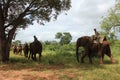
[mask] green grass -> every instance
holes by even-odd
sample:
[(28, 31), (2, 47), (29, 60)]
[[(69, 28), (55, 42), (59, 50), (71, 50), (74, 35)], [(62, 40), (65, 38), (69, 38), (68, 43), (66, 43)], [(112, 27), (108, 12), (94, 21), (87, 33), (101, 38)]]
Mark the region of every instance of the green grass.
[[(88, 58), (86, 56), (85, 61), (85, 63), (77, 63), (74, 51), (69, 51), (63, 50), (51, 51), (49, 50), (43, 51), (42, 61), (40, 62), (34, 62), (33, 60), (29, 60), (24, 57), (25, 56), (15, 55), (11, 52), (10, 55), (10, 62), (5, 66), (1, 69), (6, 71), (13, 70), (19, 70), (32, 68), (32, 71), (36, 71), (45, 72), (47, 74), (54, 73), (52, 72), (56, 73), (55, 76), (57, 76), (59, 80), (119, 80), (120, 78), (120, 55), (119, 51), (120, 47), (117, 47), (117, 45), (115, 45), (111, 47), (114, 59), (116, 60), (116, 62), (115, 64), (111, 64), (110, 59), (106, 56), (105, 55), (104, 64), (102, 65), (99, 64), (99, 59), (95, 58), (93, 60), (93, 64), (89, 64)], [(41, 78), (40, 78), (40, 80), (45, 80)], [(4, 65), (5, 64), (1, 64), (0, 66)], [(9, 68), (5, 68), (9, 66)]]

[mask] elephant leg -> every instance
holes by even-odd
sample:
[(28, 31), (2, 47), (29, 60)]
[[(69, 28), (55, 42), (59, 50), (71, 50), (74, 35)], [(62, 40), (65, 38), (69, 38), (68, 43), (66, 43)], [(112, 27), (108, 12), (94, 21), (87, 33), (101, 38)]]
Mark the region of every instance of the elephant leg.
[(92, 57), (90, 51), (88, 54), (89, 59), (89, 63), (93, 64), (92, 63)]
[(84, 63), (84, 59), (87, 54), (84, 54), (81, 58), (81, 63)]
[(76, 49), (76, 57), (78, 62), (80, 62), (79, 59), (79, 55), (78, 50), (79, 48), (77, 44)]
[(115, 59), (114, 61), (112, 54), (110, 53), (105, 54), (108, 56), (113, 64), (115, 63)]
[(32, 53), (30, 52), (28, 55), (28, 61), (30, 58)]
[(24, 56), (27, 58), (28, 57), (28, 53), (26, 52), (24, 52)]
[(36, 54), (35, 52), (34, 57), (34, 61), (37, 61)]
[(41, 51), (39, 54), (39, 61), (41, 61)]
[(109, 57), (112, 63), (115, 63), (115, 60), (114, 60), (110, 50), (110, 47), (107, 52), (106, 50), (106, 55)]
[(81, 58), (81, 63), (84, 63), (84, 58), (86, 57), (87, 53), (86, 49)]
[(34, 61), (34, 55), (33, 54), (35, 53), (33, 53), (32, 52), (31, 57)]
[(28, 52), (26, 52), (26, 57), (28, 57)]
[(111, 62), (114, 64), (115, 63), (115, 59), (114, 61), (112, 54), (110, 57)]
[(100, 64), (103, 64), (104, 54), (105, 53), (100, 53)]

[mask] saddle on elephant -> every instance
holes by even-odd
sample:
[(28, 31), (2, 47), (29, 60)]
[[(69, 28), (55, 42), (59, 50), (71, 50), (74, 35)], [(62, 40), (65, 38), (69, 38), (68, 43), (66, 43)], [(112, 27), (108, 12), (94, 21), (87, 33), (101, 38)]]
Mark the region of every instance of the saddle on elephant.
[(91, 36), (96, 38), (92, 40), (94, 40), (93, 43), (102, 43), (104, 39), (105, 36), (101, 36), (97, 37), (94, 35)]

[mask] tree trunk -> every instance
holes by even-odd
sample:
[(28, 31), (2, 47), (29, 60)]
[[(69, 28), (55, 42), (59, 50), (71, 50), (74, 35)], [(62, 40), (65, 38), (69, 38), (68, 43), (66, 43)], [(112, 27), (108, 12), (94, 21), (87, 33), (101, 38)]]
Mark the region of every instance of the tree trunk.
[(6, 50), (5, 45), (6, 47), (5, 40), (4, 39), (0, 37), (0, 59), (3, 63), (5, 60), (4, 58), (6, 54), (6, 51), (5, 48)]
[(1, 4), (0, 5), (0, 61), (4, 61), (3, 57), (6, 55), (6, 49), (5, 51), (6, 47), (5, 48), (6, 45), (6, 38), (4, 26), (4, 19), (3, 12)]
[[(26, 12), (30, 9), (28, 8), (22, 13), (17, 17), (19, 18), (17, 18), (11, 22), (10, 23), (4, 20), (8, 19), (7, 18), (7, 17), (4, 12), (4, 8), (0, 2), (0, 61), (5, 62), (9, 61), (9, 56), (11, 44), (13, 37), (18, 27), (19, 24), (20, 26), (20, 23), (23, 19), (26, 14)], [(8, 3), (9, 5), (9, 0)], [(6, 9), (7, 11), (7, 8)]]
[(5, 33), (4, 21), (5, 23), (4, 18), (2, 12), (1, 5), (0, 8), (0, 62), (5, 62), (9, 61), (9, 53), (12, 39), (13, 35), (15, 31), (14, 29), (13, 33), (11, 30), (10, 34), (11, 32), (11, 37), (8, 37), (10, 36)]
[(0, 61), (3, 62), (8, 62), (9, 60), (9, 56), (11, 43), (9, 43), (5, 40), (0, 38)]
[(2, 60), (2, 40), (0, 38), (0, 63)]
[(4, 34), (6, 33), (1, 33), (0, 31), (0, 61), (5, 62), (9, 61), (10, 50), (13, 36), (15, 32), (15, 29), (13, 29), (12, 31), (11, 29), (9, 36), (8, 37)]

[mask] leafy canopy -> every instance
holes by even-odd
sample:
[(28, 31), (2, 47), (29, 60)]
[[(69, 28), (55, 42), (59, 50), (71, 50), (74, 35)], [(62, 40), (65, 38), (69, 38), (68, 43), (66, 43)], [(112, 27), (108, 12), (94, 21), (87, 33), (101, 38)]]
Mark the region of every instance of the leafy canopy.
[(58, 32), (55, 36), (56, 39), (60, 39), (60, 44), (63, 44), (61, 45), (65, 44), (69, 44), (71, 42), (72, 38), (71, 34), (68, 32), (63, 32), (65, 33)]
[[(113, 39), (114, 37), (115, 39), (115, 32), (114, 34), (115, 31), (115, 27), (116, 28), (120, 29), (119, 28), (120, 24), (120, 1), (116, 1), (116, 3), (114, 7), (110, 9), (107, 16), (105, 17), (103, 17), (103, 19), (101, 23), (101, 27), (103, 30), (103, 35), (104, 33), (107, 37), (108, 36)], [(114, 30), (114, 31), (114, 32), (111, 32), (111, 30)]]
[(38, 23), (43, 24), (46, 22), (48, 22), (52, 19), (56, 19), (57, 17), (61, 12), (69, 10), (71, 6), (70, 3), (71, 3), (70, 0), (0, 0), (0, 5), (2, 9), (2, 13), (4, 18), (4, 25), (6, 29), (6, 30), (10, 30), (11, 29), (10, 27), (18, 26), (16, 27), (21, 28), (25, 28), (25, 27), (29, 25), (27, 24), (33, 24), (33, 20), (34, 21), (36, 20)]

